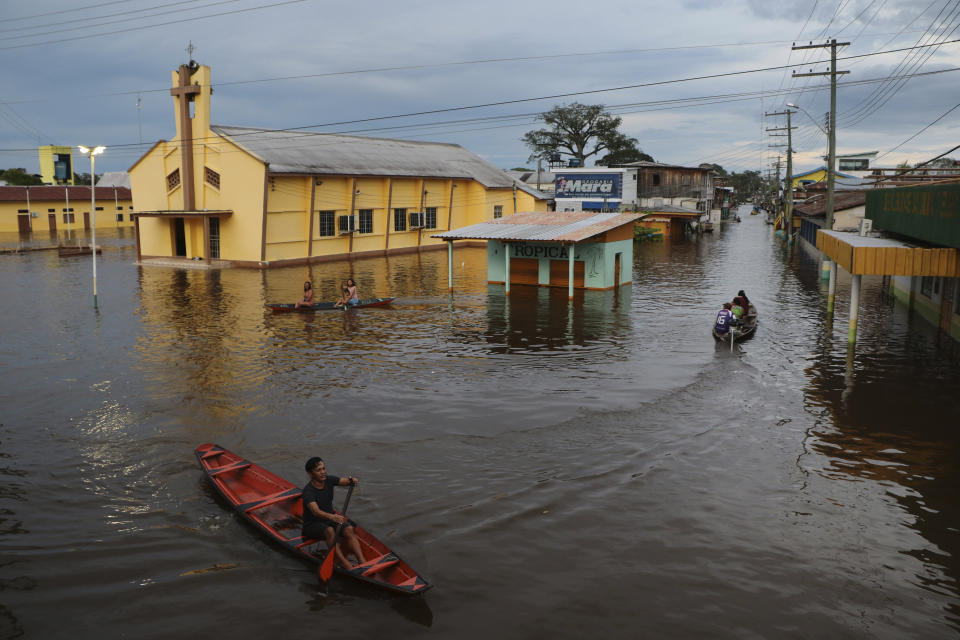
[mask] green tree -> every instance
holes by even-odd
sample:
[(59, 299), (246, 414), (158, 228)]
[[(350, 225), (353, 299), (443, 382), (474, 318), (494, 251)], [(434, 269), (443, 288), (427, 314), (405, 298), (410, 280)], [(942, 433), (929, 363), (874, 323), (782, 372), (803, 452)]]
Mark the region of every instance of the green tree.
[(537, 117), (548, 127), (528, 132), (520, 139), (533, 151), (528, 160), (532, 161), (538, 157), (547, 158), (554, 154), (566, 155), (578, 159), (583, 167), (587, 158), (606, 150), (613, 151), (636, 147), (636, 140), (626, 136), (618, 131), (622, 119), (606, 112), (603, 105), (586, 105), (579, 103), (573, 103), (569, 105), (559, 105)]
[(42, 179), (38, 176), (27, 174), (23, 168), (12, 168), (0, 172), (0, 180), (4, 180), (10, 185), (43, 185)]
[(623, 136), (621, 133), (620, 138), (612, 141), (613, 146), (609, 147), (607, 154), (595, 161), (596, 166), (611, 166), (643, 161), (654, 162), (653, 157), (643, 151), (637, 146), (638, 142), (635, 138)]

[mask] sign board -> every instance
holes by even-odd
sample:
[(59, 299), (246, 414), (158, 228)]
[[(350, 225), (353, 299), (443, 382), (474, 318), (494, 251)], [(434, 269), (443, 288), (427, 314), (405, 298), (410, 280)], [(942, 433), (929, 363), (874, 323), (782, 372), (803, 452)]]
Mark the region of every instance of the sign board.
[(906, 188), (876, 189), (867, 191), (866, 198), (865, 216), (873, 221), (874, 228), (925, 241), (935, 246), (960, 248), (960, 184), (932, 185)]
[(565, 260), (569, 258), (567, 247), (559, 244), (531, 244), (521, 242), (517, 243), (509, 243), (508, 247), (511, 252), (511, 258), (536, 258), (563, 259)]
[(555, 198), (588, 198), (593, 200), (602, 199), (620, 200), (622, 196), (622, 173), (557, 173), (555, 183)]
[(841, 171), (864, 171), (869, 169), (869, 159), (865, 158), (840, 158), (838, 170)]

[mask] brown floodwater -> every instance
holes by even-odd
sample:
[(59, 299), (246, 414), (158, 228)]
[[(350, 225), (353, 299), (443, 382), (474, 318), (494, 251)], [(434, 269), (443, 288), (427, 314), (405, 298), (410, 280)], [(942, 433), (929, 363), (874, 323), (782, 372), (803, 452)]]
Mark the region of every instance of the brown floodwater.
[[(857, 349), (846, 349), (849, 280), (841, 273), (835, 318), (828, 318), (818, 264), (798, 249), (788, 255), (761, 218), (743, 212), (743, 223), (724, 223), (721, 234), (636, 245), (632, 285), (615, 292), (579, 292), (571, 304), (562, 290), (487, 285), (485, 249), (456, 250), (454, 294), (448, 296), (446, 252), (256, 271), (137, 267), (131, 231), (98, 231), (98, 311), (93, 310), (90, 256), (59, 259), (54, 251), (0, 256), (3, 385), (0, 389), (0, 638), (169, 638), (221, 633), (245, 637), (324, 633), (340, 637), (457, 638), (707, 637), (712, 638), (934, 638), (960, 635), (960, 384), (958, 346), (887, 295), (880, 278), (864, 278)], [(323, 455), (331, 472), (361, 477), (350, 512), (437, 585), (420, 598), (395, 597), (337, 579), (323, 592), (312, 569), (263, 540), (212, 493), (192, 454), (204, 442), (216, 442), (300, 484), (306, 457)], [(270, 314), (264, 303), (295, 300), (306, 278), (328, 299), (349, 274), (357, 280), (362, 297), (397, 295), (392, 307), (313, 314)], [(759, 330), (732, 351), (715, 344), (709, 332), (716, 310), (743, 287), (760, 311)], [(51, 243), (7, 233), (0, 245)]]

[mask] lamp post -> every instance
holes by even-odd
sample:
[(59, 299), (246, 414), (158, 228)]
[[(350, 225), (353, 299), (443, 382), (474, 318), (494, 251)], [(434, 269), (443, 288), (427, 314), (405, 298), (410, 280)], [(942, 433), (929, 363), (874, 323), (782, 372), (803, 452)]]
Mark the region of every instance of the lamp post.
[(98, 307), (97, 301), (96, 262), (96, 219), (95, 196), (95, 157), (103, 153), (107, 147), (103, 146), (98, 146), (91, 148), (82, 145), (78, 145), (80, 152), (84, 155), (89, 155), (91, 166), (91, 177), (90, 181), (91, 197), (91, 217), (92, 239), (92, 257), (93, 295), (94, 309)]

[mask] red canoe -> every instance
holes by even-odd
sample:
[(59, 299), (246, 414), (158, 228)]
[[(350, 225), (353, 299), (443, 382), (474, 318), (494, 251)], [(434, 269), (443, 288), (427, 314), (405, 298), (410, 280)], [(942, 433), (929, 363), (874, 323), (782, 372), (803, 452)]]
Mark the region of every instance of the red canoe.
[[(322, 540), (304, 539), (301, 535), (302, 511), (301, 489), (290, 482), (247, 460), (215, 444), (201, 444), (195, 451), (201, 466), (216, 489), (236, 510), (246, 520), (268, 537), (299, 556), (318, 565), (324, 557), (327, 547)], [(337, 565), (336, 570), (339, 574), (395, 592), (410, 594), (422, 593), (433, 586), (389, 548), (361, 526), (356, 524), (355, 530), (368, 561), (349, 570)]]

